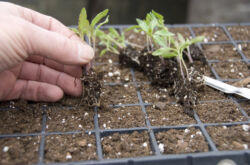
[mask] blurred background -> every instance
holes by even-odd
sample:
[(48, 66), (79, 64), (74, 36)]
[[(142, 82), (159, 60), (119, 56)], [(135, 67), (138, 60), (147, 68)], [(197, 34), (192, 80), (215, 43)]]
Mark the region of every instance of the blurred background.
[(78, 16), (81, 9), (83, 6), (87, 9), (89, 18), (91, 18), (99, 12), (106, 8), (110, 9), (110, 24), (135, 24), (135, 18), (144, 18), (146, 13), (153, 9), (158, 12), (164, 15), (167, 24), (173, 24), (196, 23), (227, 23), (250, 22), (250, 0), (4, 0), (11, 2), (27, 7), (31, 8), (45, 14), (50, 15), (56, 18), (62, 22), (67, 25), (73, 25), (77, 24)]

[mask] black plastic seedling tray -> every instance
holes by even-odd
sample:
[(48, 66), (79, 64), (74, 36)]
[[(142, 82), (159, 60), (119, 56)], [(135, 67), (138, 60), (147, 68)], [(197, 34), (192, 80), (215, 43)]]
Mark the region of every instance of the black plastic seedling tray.
[[(98, 108), (93, 109), (95, 113), (94, 118), (94, 130), (86, 130), (86, 134), (90, 132), (95, 135), (96, 143), (96, 152), (98, 160), (77, 162), (55, 163), (47, 163), (50, 164), (56, 164), (60, 165), (67, 164), (73, 165), (80, 164), (84, 165), (87, 164), (113, 164), (136, 165), (156, 164), (163, 165), (169, 164), (180, 165), (224, 165), (219, 163), (228, 159), (239, 165), (250, 165), (250, 150), (228, 151), (219, 151), (206, 129), (209, 126), (230, 126), (246, 124), (250, 124), (250, 118), (245, 111), (238, 103), (242, 100), (233, 96), (229, 96), (232, 101), (239, 107), (240, 111), (247, 119), (246, 121), (238, 122), (214, 123), (204, 123), (200, 120), (199, 116), (195, 113), (196, 124), (176, 126), (161, 126), (159, 127), (151, 125), (146, 111), (147, 106), (152, 104), (143, 102), (140, 91), (137, 88), (137, 94), (139, 102), (138, 104), (131, 104), (115, 105), (116, 107), (123, 106), (140, 106), (145, 116), (145, 120), (146, 126), (126, 129), (127, 128), (119, 129), (100, 129), (98, 122)], [(101, 138), (113, 133), (125, 133), (132, 132), (135, 131), (147, 131), (150, 138), (151, 148), (153, 152), (152, 156), (116, 159), (105, 159), (103, 155), (103, 151), (101, 143)], [(171, 129), (183, 129), (188, 128), (191, 126), (200, 130), (205, 138), (209, 146), (209, 152), (192, 153), (184, 154), (162, 154), (159, 150), (155, 135), (155, 133)], [(239, 25), (250, 26), (250, 23), (244, 23), (240, 24), (196, 24), (174, 25), (166, 25), (170, 27), (187, 27), (194, 38), (195, 34), (192, 28), (199, 27), (221, 27), (229, 39), (228, 41), (217, 41), (197, 44), (200, 48), (202, 44), (232, 44), (237, 50), (241, 57), (241, 61), (249, 64), (250, 59), (247, 59), (243, 52), (238, 48), (238, 44), (243, 43), (250, 43), (250, 40), (244, 41), (234, 40), (227, 28), (227, 27)], [(40, 136), (40, 145), (37, 165), (42, 165), (46, 164), (44, 160), (45, 150), (45, 140), (48, 135), (78, 134), (82, 131), (60, 132), (46, 132), (46, 111), (47, 107), (46, 106), (40, 111), (44, 111), (42, 118), (42, 129), (40, 133), (34, 133), (22, 134), (18, 133), (14, 134), (0, 134), (0, 138), (5, 138), (27, 136)], [(238, 79), (221, 79), (211, 64), (220, 61), (208, 60), (210, 68), (216, 79), (224, 81), (235, 81)], [(131, 72), (133, 80), (130, 84), (137, 87), (139, 83), (136, 79), (134, 70), (131, 67)], [(111, 26), (121, 30), (127, 27), (127, 25), (115, 25)], [(115, 85), (115, 83), (107, 83), (104, 85)], [(0, 109), (4, 111), (9, 109)], [(96, 65), (102, 65), (100, 63)]]

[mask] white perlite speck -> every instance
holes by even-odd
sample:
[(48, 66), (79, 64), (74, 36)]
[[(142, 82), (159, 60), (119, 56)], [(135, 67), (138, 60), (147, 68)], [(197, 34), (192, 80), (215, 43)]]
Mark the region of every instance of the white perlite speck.
[(82, 128), (82, 125), (80, 123), (78, 127), (81, 128)]
[(111, 65), (113, 61), (110, 59), (108, 61)]
[(184, 131), (185, 133), (189, 133), (191, 131), (189, 129), (185, 129)]
[(91, 147), (93, 145), (90, 143), (89, 142), (88, 147)]
[(208, 41), (208, 39), (206, 38), (204, 38), (204, 42), (207, 43)]
[(160, 143), (158, 146), (159, 149), (162, 154), (164, 151), (164, 144)]
[(115, 75), (120, 75), (120, 72), (119, 71), (115, 71), (114, 74)]
[(198, 135), (202, 135), (201, 131), (197, 131), (196, 134)]
[(190, 137), (193, 138), (196, 136), (192, 134)]
[(109, 77), (112, 77), (113, 75), (112, 71), (111, 73), (110, 71), (108, 74)]
[(143, 147), (147, 147), (147, 143), (145, 141), (143, 144)]
[(8, 152), (9, 148), (10, 147), (6, 146), (3, 148), (3, 152)]
[(63, 118), (61, 123), (65, 123), (65, 118), (64, 120)]
[(124, 87), (127, 88), (128, 86), (128, 84), (124, 84)]
[(242, 47), (240, 43), (238, 46), (239, 51), (242, 51)]
[(245, 131), (249, 131), (249, 125), (242, 125), (242, 129)]
[(248, 149), (248, 144), (243, 144), (244, 149)]
[(66, 157), (67, 160), (72, 159), (72, 156), (69, 152), (68, 154), (67, 152)]
[(106, 128), (106, 124), (104, 122), (103, 127)]

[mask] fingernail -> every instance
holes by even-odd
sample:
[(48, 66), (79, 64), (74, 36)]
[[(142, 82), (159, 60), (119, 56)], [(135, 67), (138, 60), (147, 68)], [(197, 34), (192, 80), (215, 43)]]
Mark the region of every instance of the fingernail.
[(81, 61), (87, 62), (87, 63), (91, 60), (93, 59), (94, 55), (94, 53), (93, 48), (86, 44), (79, 44), (78, 47), (78, 56), (80, 57)]

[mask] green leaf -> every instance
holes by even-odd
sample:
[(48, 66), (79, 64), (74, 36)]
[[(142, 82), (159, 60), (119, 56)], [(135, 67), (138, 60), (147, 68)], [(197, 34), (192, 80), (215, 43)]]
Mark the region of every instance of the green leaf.
[(90, 26), (93, 28), (95, 27), (98, 22), (108, 14), (109, 10), (107, 9), (105, 9), (105, 10), (96, 15), (92, 21)]
[(185, 43), (185, 40), (183, 36), (179, 33), (177, 33), (178, 38), (181, 43)]
[(116, 37), (120, 37), (120, 35), (115, 28), (109, 28), (109, 32)]
[(89, 28), (89, 21), (87, 19), (87, 13), (85, 8), (84, 7), (81, 11), (79, 18), (78, 27), (79, 32), (81, 37), (82, 37), (87, 33), (88, 33), (90, 29)]
[(165, 58), (170, 58), (178, 56), (177, 52), (175, 52), (177, 51), (173, 49), (168, 47), (164, 47), (166, 48), (161, 48), (153, 52), (152, 55), (157, 56), (161, 56)]
[(148, 33), (149, 29), (149, 28), (145, 21), (138, 19), (136, 19), (137, 22), (141, 29), (147, 33)]
[(107, 49), (103, 49), (100, 53), (100, 57), (102, 57), (107, 51)]
[(191, 39), (190, 43), (191, 41), (191, 45), (192, 44), (203, 41), (204, 40), (204, 36), (199, 36), (197, 37), (196, 37), (192, 39)]
[(107, 16), (105, 20), (99, 24), (97, 25), (96, 30), (97, 30), (102, 26), (105, 24), (107, 24), (109, 21), (109, 16)]
[(158, 13), (153, 10), (152, 9), (152, 13), (153, 13), (155, 17), (157, 17), (159, 22), (162, 24), (164, 24), (164, 19), (163, 15), (162, 15)]
[(172, 37), (176, 34), (170, 32), (165, 29), (162, 29), (157, 31), (153, 34), (167, 37)]
[(166, 46), (166, 42), (165, 38), (159, 35), (153, 35), (153, 38), (155, 42), (156, 43), (162, 47), (166, 47), (167, 45)]
[(131, 30), (138, 29), (141, 27), (138, 25), (133, 25), (135, 26), (131, 26), (125, 29), (124, 32), (127, 32)]

